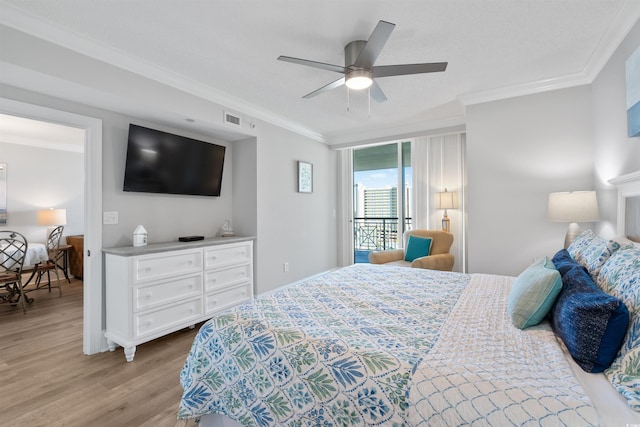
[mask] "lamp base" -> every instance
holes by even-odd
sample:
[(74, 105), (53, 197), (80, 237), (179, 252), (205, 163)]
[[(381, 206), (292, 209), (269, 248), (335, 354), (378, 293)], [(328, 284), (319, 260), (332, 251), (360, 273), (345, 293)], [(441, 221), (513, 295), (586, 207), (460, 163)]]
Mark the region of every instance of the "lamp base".
[(575, 239), (581, 232), (581, 230), (579, 226), (576, 222), (571, 222), (569, 225), (566, 235), (565, 234), (564, 247), (565, 249), (568, 248)]
[(445, 210), (445, 213), (441, 221), (442, 225), (442, 231), (449, 232), (450, 232), (450, 220)]

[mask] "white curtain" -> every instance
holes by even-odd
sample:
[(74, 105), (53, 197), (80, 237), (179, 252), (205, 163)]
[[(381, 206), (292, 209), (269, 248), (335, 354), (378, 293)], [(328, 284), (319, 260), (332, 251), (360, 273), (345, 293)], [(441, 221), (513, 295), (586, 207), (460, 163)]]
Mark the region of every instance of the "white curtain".
[(466, 272), (466, 224), (465, 191), (466, 187), (465, 174), (465, 133), (459, 133), (421, 137), (415, 138), (412, 145), (412, 160), (414, 201), (414, 228), (429, 229), (441, 229), (441, 220), (445, 211), (435, 208), (435, 193), (445, 191), (456, 192), (458, 197), (458, 209), (448, 209), (447, 213), (450, 220), (450, 231), (454, 236), (454, 242), (451, 251), (455, 257), (454, 271)]

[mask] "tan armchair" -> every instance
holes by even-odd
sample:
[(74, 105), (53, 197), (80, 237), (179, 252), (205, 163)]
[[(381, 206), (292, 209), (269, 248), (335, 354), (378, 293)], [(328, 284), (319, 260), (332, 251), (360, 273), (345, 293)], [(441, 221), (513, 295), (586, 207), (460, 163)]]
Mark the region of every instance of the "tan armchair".
[(408, 267), (421, 268), (445, 271), (451, 271), (453, 267), (455, 258), (449, 251), (453, 241), (453, 235), (447, 232), (435, 230), (410, 230), (404, 233), (403, 240), (406, 248), (409, 235), (415, 235), (419, 237), (432, 237), (432, 242), (430, 255), (418, 258), (412, 262), (404, 261), (405, 253), (405, 249), (400, 249), (380, 251), (373, 251), (369, 253), (369, 262), (373, 264), (387, 264)]

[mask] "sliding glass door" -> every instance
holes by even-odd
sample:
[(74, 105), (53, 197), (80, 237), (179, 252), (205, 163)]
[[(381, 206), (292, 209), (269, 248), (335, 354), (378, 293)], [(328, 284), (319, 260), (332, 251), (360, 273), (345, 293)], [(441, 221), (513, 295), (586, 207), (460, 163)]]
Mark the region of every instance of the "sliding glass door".
[(412, 200), (411, 195), (411, 142), (405, 141), (353, 150), (353, 215), (354, 263), (368, 262), (368, 253), (373, 250), (393, 249), (402, 247), (402, 234), (411, 227)]

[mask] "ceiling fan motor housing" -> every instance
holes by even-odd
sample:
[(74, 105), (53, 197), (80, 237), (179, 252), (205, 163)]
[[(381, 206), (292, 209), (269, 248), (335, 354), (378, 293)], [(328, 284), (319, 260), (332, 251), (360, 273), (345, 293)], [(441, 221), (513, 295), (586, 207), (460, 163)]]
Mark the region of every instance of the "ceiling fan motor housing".
[(366, 41), (360, 40), (356, 40), (358, 41), (353, 41), (347, 44), (344, 49), (345, 57), (345, 67), (349, 67), (353, 66), (365, 45), (366, 45)]

